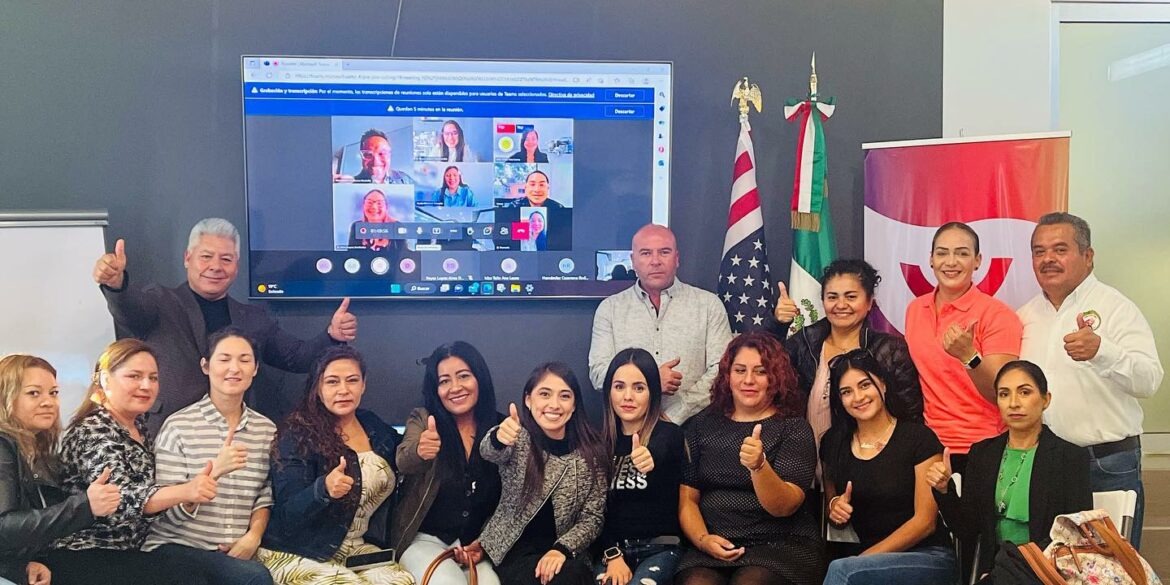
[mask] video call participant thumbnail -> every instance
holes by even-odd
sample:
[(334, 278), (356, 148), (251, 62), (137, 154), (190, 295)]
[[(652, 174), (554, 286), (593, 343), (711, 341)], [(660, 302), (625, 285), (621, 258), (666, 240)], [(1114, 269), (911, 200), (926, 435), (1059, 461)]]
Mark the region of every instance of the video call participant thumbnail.
[(430, 194), (422, 194), (416, 199), (416, 203), (423, 205), (431, 205), (447, 207), (477, 207), (477, 199), (471, 188), (464, 182), (462, 174), (457, 166), (451, 165), (444, 170), (442, 186)]
[(524, 131), (521, 137), (521, 149), (508, 158), (508, 162), (535, 163), (549, 163), (548, 155), (539, 149), (539, 133), (533, 128)]
[(400, 248), (403, 240), (393, 240), (386, 238), (377, 238), (367, 237), (361, 233), (363, 223), (394, 223), (398, 221), (388, 213), (386, 197), (383, 191), (376, 189), (372, 189), (364, 196), (362, 207), (362, 217), (351, 224), (349, 240), (349, 247), (354, 248), (364, 247), (374, 251), (378, 251), (388, 248)]
[(363, 134), (359, 142), (361, 157), (362, 169), (357, 175), (351, 176), (338, 173), (334, 173), (334, 182), (363, 182), (381, 184), (413, 184), (414, 180), (408, 174), (391, 168), (392, 148), (390, 140), (384, 132), (376, 129), (370, 129)]
[(447, 120), (442, 127), (436, 144), (429, 154), (429, 158), (437, 159), (443, 162), (479, 162), (479, 157), (467, 145), (463, 129), (456, 120)]
[(526, 175), (523, 197), (510, 200), (509, 205), (516, 207), (546, 207), (552, 209), (559, 209), (566, 207), (550, 197), (551, 184), (549, 177), (545, 172), (537, 170)]

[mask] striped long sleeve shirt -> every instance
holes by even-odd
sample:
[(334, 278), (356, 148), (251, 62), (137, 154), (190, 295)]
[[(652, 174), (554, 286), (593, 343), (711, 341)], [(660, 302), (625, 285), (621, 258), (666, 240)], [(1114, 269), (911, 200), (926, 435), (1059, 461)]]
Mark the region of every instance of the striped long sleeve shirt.
[[(171, 507), (155, 522), (142, 550), (150, 551), (164, 544), (179, 544), (202, 550), (215, 550), (220, 544), (231, 545), (248, 531), (252, 512), (273, 505), (272, 489), (268, 478), (271, 445), (277, 428), (271, 420), (244, 406), (244, 410), (232, 443), (246, 446), (248, 455), (246, 466), (218, 479), (216, 499), (189, 512), (181, 506)], [(208, 461), (214, 461), (227, 436), (228, 424), (206, 395), (200, 401), (173, 414), (165, 421), (155, 445), (156, 463), (156, 483), (161, 486), (180, 484), (188, 481), (203, 470)]]

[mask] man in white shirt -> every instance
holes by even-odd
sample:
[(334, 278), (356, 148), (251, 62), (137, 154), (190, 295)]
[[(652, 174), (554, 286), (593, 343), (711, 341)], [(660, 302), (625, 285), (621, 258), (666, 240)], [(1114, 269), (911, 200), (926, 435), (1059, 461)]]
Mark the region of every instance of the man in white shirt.
[(1044, 420), (1059, 437), (1090, 449), (1091, 485), (1094, 491), (1136, 490), (1138, 497), (1131, 542), (1139, 547), (1144, 509), (1144, 494), (1141, 478), (1141, 446), (1143, 411), (1139, 400), (1155, 394), (1164, 376), (1150, 326), (1136, 305), (1115, 289), (1103, 283), (1092, 274), (1094, 257), (1089, 226), (1082, 218), (1059, 211), (1042, 216), (1031, 238), (1034, 273), (1043, 292), (1017, 310), (1025, 328), (1020, 358), (1034, 362), (1045, 371), (1053, 397)]
[(621, 350), (635, 346), (649, 351), (660, 366), (664, 412), (671, 421), (680, 425), (709, 404), (711, 386), (716, 376), (720, 359), (732, 336), (725, 309), (714, 293), (682, 283), (676, 277), (679, 262), (676, 238), (669, 228), (649, 223), (637, 231), (632, 240), (632, 261), (638, 280), (633, 286), (602, 301), (595, 314), (589, 358), (590, 379), (594, 387), (608, 396), (608, 389), (602, 387), (611, 360)]

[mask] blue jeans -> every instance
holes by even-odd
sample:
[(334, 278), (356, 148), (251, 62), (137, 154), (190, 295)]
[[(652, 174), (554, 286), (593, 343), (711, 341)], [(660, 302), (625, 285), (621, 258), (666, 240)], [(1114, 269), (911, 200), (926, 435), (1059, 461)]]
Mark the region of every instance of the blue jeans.
[(273, 585), (272, 577), (266, 567), (258, 561), (236, 559), (218, 551), (202, 550), (178, 544), (165, 544), (154, 550), (151, 554), (157, 554), (192, 576), (201, 578), (201, 582), (211, 585)]
[(953, 551), (946, 547), (936, 546), (927, 546), (903, 552), (848, 557), (832, 561), (829, 565), (824, 585), (884, 585), (888, 583), (897, 583), (901, 585), (931, 585), (956, 582), (956, 561)]
[[(632, 544), (622, 547), (623, 559), (632, 571), (631, 585), (669, 585), (672, 581), (681, 556), (679, 545), (657, 544)], [(606, 572), (605, 563), (600, 561), (595, 566), (595, 575), (599, 577)]]
[(1140, 549), (1144, 512), (1144, 489), (1141, 476), (1141, 447), (1135, 449), (1116, 453), (1099, 458), (1090, 455), (1090, 484), (1093, 491), (1135, 490), (1137, 494), (1137, 502), (1130, 541), (1135, 549)]

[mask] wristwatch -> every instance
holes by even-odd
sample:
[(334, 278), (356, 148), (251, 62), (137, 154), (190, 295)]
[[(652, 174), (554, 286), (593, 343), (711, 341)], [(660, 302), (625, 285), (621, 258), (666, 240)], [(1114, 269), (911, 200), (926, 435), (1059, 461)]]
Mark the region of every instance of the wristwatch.
[(623, 556), (622, 550), (618, 546), (614, 546), (607, 549), (603, 552), (603, 561), (607, 566), (609, 562), (615, 559), (619, 558)]
[(981, 355), (977, 352), (971, 359), (966, 362), (966, 368), (972, 370), (977, 368), (981, 364), (982, 360)]

